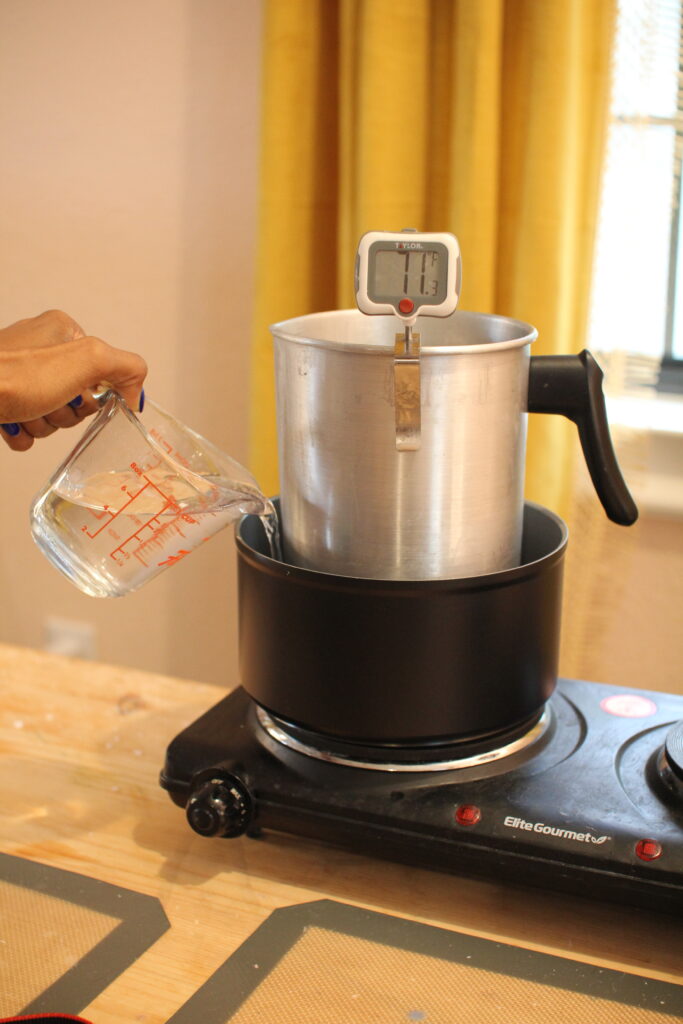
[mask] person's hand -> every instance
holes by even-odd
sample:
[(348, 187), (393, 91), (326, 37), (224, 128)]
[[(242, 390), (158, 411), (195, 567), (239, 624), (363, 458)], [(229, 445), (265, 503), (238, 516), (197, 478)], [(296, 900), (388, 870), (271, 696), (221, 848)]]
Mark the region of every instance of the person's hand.
[(139, 355), (116, 348), (97, 338), (88, 336), (72, 318), (63, 312), (52, 310), (33, 318), (22, 320), (0, 330), (0, 436), (15, 451), (24, 451), (31, 447), (35, 438), (45, 437), (61, 427), (72, 427), (99, 408), (91, 392), (105, 381), (122, 396), (132, 410), (139, 408), (142, 385), (147, 372), (146, 363)]

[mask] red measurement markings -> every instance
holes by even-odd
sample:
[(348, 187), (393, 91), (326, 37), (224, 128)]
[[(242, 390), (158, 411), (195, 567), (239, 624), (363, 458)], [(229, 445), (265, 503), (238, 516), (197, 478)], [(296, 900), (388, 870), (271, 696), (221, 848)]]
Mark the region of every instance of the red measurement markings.
[[(120, 515), (150, 486), (157, 490), (159, 490), (148, 478), (143, 476), (147, 482), (133, 495), (125, 486), (121, 489), (129, 496), (129, 500), (116, 511), (111, 511), (109, 506), (105, 506), (101, 511), (90, 510), (92, 514), (98, 521), (106, 517), (106, 519), (98, 529), (91, 533), (86, 524), (80, 528), (91, 540), (95, 538)], [(166, 500), (166, 494), (161, 496)]]
[(168, 558), (158, 563), (157, 562), (158, 566), (171, 566), (175, 564), (183, 558), (190, 554), (190, 551), (184, 549), (180, 549), (177, 554), (169, 556)]
[[(144, 513), (146, 521), (140, 525), (110, 552), (110, 557), (120, 564), (132, 555), (144, 565), (148, 565), (140, 552), (173, 526), (183, 537), (182, 524), (196, 524), (196, 519), (182, 511), (175, 499), (168, 495), (133, 463), (132, 467), (144, 483), (134, 494), (125, 486), (121, 489), (127, 494), (128, 500), (115, 512), (105, 506), (104, 510), (95, 514), (98, 520), (104, 520), (97, 530), (90, 532), (86, 525), (82, 529), (90, 539), (94, 539), (122, 515), (131, 516), (136, 523), (140, 523), (141, 513), (133, 506), (145, 492), (148, 498), (158, 495), (160, 505), (153, 515), (147, 518), (148, 513)], [(160, 518), (170, 514), (171, 518), (165, 523)], [(132, 551), (126, 550), (130, 544), (134, 547)]]
[[(184, 515), (176, 501), (164, 492), (143, 474), (147, 486), (152, 487), (164, 502), (161, 508), (141, 526), (131, 534), (116, 548), (111, 553), (111, 557), (118, 561), (117, 556), (130, 557), (131, 554), (146, 567), (147, 563), (142, 555), (143, 550), (151, 543), (160, 540), (162, 534), (168, 532), (173, 526), (184, 537), (180, 524), (185, 523), (191, 524), (197, 522), (190, 516)], [(161, 521), (161, 517), (170, 512), (174, 516), (166, 522)], [(135, 549), (131, 552), (124, 549), (132, 542)], [(143, 487), (139, 493), (147, 488)]]
[[(159, 539), (162, 533), (167, 531), (174, 526), (179, 529), (178, 525), (184, 518), (178, 505), (173, 499), (167, 498), (166, 502), (157, 513), (130, 535), (109, 554), (115, 561), (120, 562), (121, 556), (124, 560), (132, 555), (146, 567), (147, 563), (142, 556), (142, 551), (152, 542)], [(160, 518), (170, 510), (173, 514), (173, 518), (164, 523)], [(135, 549), (130, 552), (125, 550), (127, 546), (132, 543)], [(151, 485), (158, 491), (155, 485)]]
[(176, 449), (170, 444), (156, 428), (151, 428), (150, 434), (172, 459), (190, 470), (190, 462)]

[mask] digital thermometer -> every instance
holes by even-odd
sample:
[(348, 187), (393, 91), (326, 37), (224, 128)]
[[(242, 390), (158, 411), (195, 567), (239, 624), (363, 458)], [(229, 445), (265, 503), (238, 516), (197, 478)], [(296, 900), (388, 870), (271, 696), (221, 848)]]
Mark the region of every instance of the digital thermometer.
[(367, 231), (360, 240), (355, 265), (355, 289), (358, 308), (363, 313), (373, 315), (396, 315), (404, 323), (404, 331), (395, 335), (393, 366), (395, 447), (399, 452), (417, 452), (421, 446), (421, 345), (419, 333), (413, 333), (413, 327), (419, 315), (447, 317), (456, 310), (461, 284), (461, 257), (457, 239), (450, 233), (421, 233), (414, 229), (405, 229), (400, 232)]
[(362, 312), (368, 314), (395, 314), (407, 324), (413, 324), (418, 316), (448, 316), (456, 310), (461, 285), (461, 257), (457, 239), (450, 233), (422, 233), (412, 229), (406, 229), (400, 232), (371, 231), (363, 235), (359, 243), (355, 271), (355, 285), (357, 304)]

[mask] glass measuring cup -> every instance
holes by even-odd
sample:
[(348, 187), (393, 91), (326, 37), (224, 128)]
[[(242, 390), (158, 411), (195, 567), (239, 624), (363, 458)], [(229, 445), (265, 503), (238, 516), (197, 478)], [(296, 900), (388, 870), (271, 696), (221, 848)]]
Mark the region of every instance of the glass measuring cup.
[(224, 527), (246, 513), (260, 515), (270, 536), (277, 527), (273, 504), (263, 496), (254, 478), (238, 463), (147, 398), (144, 413), (137, 417), (116, 392), (108, 391), (101, 397), (102, 406), (75, 448), (32, 502), (31, 527), (34, 539), (46, 558), (88, 596), (119, 597), (135, 590), (185, 556)]

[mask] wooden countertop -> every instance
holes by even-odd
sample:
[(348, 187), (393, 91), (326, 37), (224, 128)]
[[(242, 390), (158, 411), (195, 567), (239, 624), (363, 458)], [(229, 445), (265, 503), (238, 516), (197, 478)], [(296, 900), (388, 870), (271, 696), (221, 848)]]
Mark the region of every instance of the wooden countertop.
[(275, 908), (326, 898), (387, 913), (669, 981), (683, 982), (683, 923), (668, 916), (544, 892), (519, 889), (379, 861), (293, 837), (271, 834), (264, 839), (206, 840), (191, 832), (181, 811), (157, 785), (169, 740), (224, 695), (211, 686), (0, 645), (0, 851), (158, 897), (172, 927), (81, 1013), (98, 1024), (137, 1020), (152, 1024), (166, 1022)]

